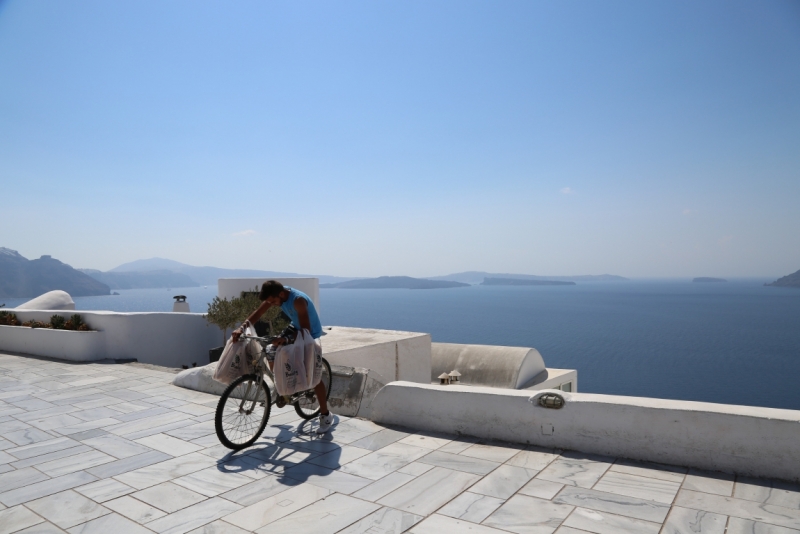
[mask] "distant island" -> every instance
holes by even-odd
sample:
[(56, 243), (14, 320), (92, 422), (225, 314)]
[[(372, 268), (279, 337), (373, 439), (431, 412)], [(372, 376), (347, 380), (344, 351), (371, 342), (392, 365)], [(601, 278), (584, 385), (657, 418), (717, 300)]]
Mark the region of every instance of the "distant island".
[(74, 297), (87, 296), (110, 295), (110, 290), (109, 286), (47, 255), (35, 260), (29, 260), (21, 255), (16, 251), (0, 246), (0, 297), (15, 298), (33, 298), (53, 290), (62, 290)]
[(727, 279), (708, 277), (697, 277), (692, 280), (693, 283), (710, 283), (727, 282)]
[(442, 276), (429, 277), (430, 280), (442, 280), (453, 281), (471, 284), (481, 284), (485, 278), (517, 279), (522, 280), (563, 281), (580, 282), (617, 282), (628, 281), (628, 279), (621, 276), (608, 274), (596, 275), (545, 276), (537, 275), (502, 273), (493, 273), (478, 271), (468, 271)]
[(576, 283), (571, 281), (543, 280), (522, 279), (500, 278), (484, 278), (484, 281), (479, 285), (508, 286), (553, 286), (576, 285)]
[[(365, 278), (310, 274), (250, 269), (234, 269), (205, 266), (195, 266), (164, 258), (155, 257), (127, 262), (108, 271), (93, 269), (70, 269), (93, 280), (101, 285), (86, 290), (75, 287), (74, 291), (66, 290), (75, 296), (110, 294), (110, 290), (129, 289), (197, 287), (203, 285), (217, 285), (219, 278), (277, 278), (314, 277), (319, 279), (321, 288), (361, 289), (436, 289), (460, 287), (477, 284), (486, 285), (572, 285), (576, 282), (612, 282), (627, 281), (623, 276), (605, 274), (599, 275), (549, 276), (471, 271), (425, 278), (416, 278), (405, 276), (384, 276), (376, 278)], [(19, 282), (11, 283), (11, 278), (4, 276), (0, 285), (6, 287), (5, 294), (0, 288), (0, 296), (10, 297), (14, 294), (31, 292), (19, 288)]]
[(800, 270), (796, 271), (796, 272), (778, 279), (775, 282), (763, 284), (766, 286), (783, 287), (800, 288)]
[[(125, 263), (105, 272), (94, 269), (81, 269), (81, 271), (108, 285), (113, 289), (128, 289), (170, 287), (195, 287), (199, 285), (216, 285), (219, 278), (277, 278), (310, 277), (318, 278), (322, 288), (348, 287), (339, 285), (346, 282), (364, 280), (379, 280), (354, 277), (324, 275), (249, 269), (232, 269), (207, 266), (195, 266), (164, 258), (153, 257)], [(485, 278), (497, 278), (527, 280), (578, 282), (619, 282), (629, 280), (621, 276), (608, 274), (594, 275), (552, 276), (468, 271), (454, 274), (417, 279), (409, 277), (382, 277), (380, 279), (405, 278), (407, 282), (374, 282), (380, 285), (387, 283), (393, 288), (404, 288), (412, 283), (407, 280), (427, 280), (412, 288), (427, 289), (453, 287), (462, 287), (458, 285), (430, 285), (430, 282), (455, 282), (469, 285), (482, 284)], [(174, 279), (169, 273), (181, 276)]]
[(381, 276), (383, 277), (352, 280), (344, 282), (320, 284), (319, 288), (354, 289), (436, 289), (462, 287), (466, 287), (470, 284), (456, 282), (437, 280), (421, 279), (404, 276)]

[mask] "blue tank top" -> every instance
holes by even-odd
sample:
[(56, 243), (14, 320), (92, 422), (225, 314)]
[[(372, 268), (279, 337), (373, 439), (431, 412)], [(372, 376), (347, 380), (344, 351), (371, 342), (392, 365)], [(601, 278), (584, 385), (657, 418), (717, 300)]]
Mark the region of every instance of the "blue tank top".
[(299, 330), (301, 329), (298, 314), (294, 307), (294, 300), (299, 297), (306, 300), (309, 319), (311, 330), (310, 332), (313, 338), (317, 338), (321, 337), (322, 331), (321, 323), (313, 301), (303, 292), (287, 286), (286, 288), (289, 292), (289, 297), (287, 301), (281, 304), (282, 311), (289, 317), (291, 324)]

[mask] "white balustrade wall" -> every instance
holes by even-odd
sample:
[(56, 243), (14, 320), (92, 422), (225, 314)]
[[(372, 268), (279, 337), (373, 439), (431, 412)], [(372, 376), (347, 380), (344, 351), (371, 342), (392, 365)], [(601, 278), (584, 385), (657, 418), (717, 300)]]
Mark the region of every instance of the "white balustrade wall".
[(140, 362), (175, 368), (195, 363), (199, 366), (208, 364), (208, 349), (223, 345), (223, 334), (218, 327), (208, 324), (202, 313), (143, 312), (126, 313), (105, 311), (81, 311), (77, 312), (60, 310), (39, 311), (10, 309), (21, 321), (36, 320), (49, 323), (51, 315), (57, 314), (67, 318), (73, 313), (78, 313), (95, 332), (82, 332), (31, 328), (14, 326), (0, 326), (0, 350), (75, 361), (93, 361), (105, 359), (135, 359)]
[[(419, 429), (561, 449), (742, 474), (751, 476), (800, 481), (800, 411), (685, 401), (579, 393), (572, 394), (553, 390), (531, 391), (482, 387), (425, 385), (408, 382), (392, 382), (379, 391), (372, 403), (370, 418), (377, 422)], [(560, 394), (566, 401), (561, 409), (545, 408), (538, 404), (538, 397), (548, 393)]]

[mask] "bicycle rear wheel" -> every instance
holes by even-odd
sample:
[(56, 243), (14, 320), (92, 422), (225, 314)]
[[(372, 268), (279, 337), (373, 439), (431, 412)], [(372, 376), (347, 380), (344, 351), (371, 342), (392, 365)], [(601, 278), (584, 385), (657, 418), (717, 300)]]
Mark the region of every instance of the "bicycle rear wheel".
[[(320, 413), (320, 406), (314, 389), (308, 391), (299, 399), (293, 403), (296, 413), (301, 417), (308, 420), (313, 418)], [(326, 401), (330, 396), (332, 376), (330, 366), (325, 358), (321, 358), (322, 364), (322, 371), (321, 382), (325, 385), (326, 393)]]
[(233, 381), (223, 393), (218, 404), (215, 416), (215, 428), (217, 436), (222, 444), (230, 449), (237, 450), (244, 448), (254, 443), (264, 430), (270, 414), (271, 406), (271, 398), (269, 390), (262, 377), (253, 374), (242, 376)]

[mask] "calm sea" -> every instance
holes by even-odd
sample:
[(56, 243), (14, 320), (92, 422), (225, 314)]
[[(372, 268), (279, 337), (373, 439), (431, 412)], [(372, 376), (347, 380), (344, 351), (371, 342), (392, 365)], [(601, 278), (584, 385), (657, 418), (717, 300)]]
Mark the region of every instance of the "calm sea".
[[(536, 347), (549, 367), (578, 369), (579, 391), (796, 409), (800, 409), (800, 290), (763, 287), (764, 279), (713, 284), (696, 284), (686, 281), (637, 281), (614, 283), (586, 283), (573, 286), (505, 287), (487, 286), (437, 290), (356, 290), (322, 289), (320, 311), (324, 324), (430, 332), (434, 341)], [(120, 291), (120, 296), (75, 298), (78, 309), (105, 309), (117, 311), (171, 311), (173, 294), (186, 294), (193, 311), (203, 311), (216, 293), (216, 287)], [(6, 299), (7, 307), (21, 303), (20, 299)]]

